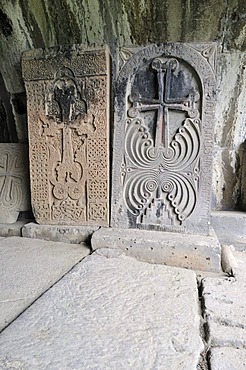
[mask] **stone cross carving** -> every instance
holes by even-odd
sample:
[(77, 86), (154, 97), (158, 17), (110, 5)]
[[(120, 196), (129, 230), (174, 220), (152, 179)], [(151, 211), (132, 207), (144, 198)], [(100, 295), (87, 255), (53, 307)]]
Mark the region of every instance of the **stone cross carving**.
[(157, 110), (157, 117), (155, 139), (155, 147), (158, 147), (162, 144), (166, 149), (169, 145), (169, 129), (168, 112), (169, 110), (186, 111), (189, 117), (195, 117), (198, 113), (194, 103), (199, 99), (199, 93), (194, 94), (190, 93), (189, 97), (179, 99), (170, 97), (170, 93), (171, 83), (170, 79), (171, 73), (178, 69), (179, 63), (177, 59), (172, 59), (166, 60), (163, 58), (157, 58), (152, 61), (152, 69), (157, 71), (158, 94), (158, 99), (147, 100), (141, 99), (137, 102), (133, 101), (133, 107), (129, 109), (128, 114), (129, 116), (134, 117), (136, 112), (145, 111)]
[(0, 144), (0, 154), (1, 152), (0, 161), (0, 222), (5, 223), (12, 223), (16, 222), (20, 211), (28, 211), (30, 208), (28, 192), (29, 192), (28, 185), (28, 166), (27, 149), (24, 144)]
[(79, 45), (66, 48), (28, 51), (24, 54), (22, 62), (24, 80), (27, 92), (30, 153), (31, 183), (32, 206), (37, 223), (46, 224), (108, 225), (109, 220), (108, 197), (109, 190), (108, 167), (108, 124), (109, 56), (106, 48), (86, 49)]
[[(119, 74), (116, 89), (118, 93), (116, 98), (113, 175), (112, 216), (112, 226), (130, 227), (174, 231), (208, 233), (209, 223), (211, 171), (213, 136), (213, 112), (215, 91), (214, 68), (215, 48), (213, 44), (190, 45), (182, 44), (160, 44), (138, 49), (129, 49), (121, 54)], [(121, 184), (117, 180), (117, 167), (121, 174)]]

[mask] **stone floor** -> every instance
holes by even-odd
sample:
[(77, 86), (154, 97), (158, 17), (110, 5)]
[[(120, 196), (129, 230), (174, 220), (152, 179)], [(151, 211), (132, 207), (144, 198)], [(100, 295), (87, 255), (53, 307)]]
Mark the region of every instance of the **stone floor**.
[(246, 368), (246, 251), (233, 251), (237, 269), (233, 270), (235, 277), (222, 273), (212, 273), (208, 274), (181, 268), (142, 262), (126, 255), (120, 250), (107, 248), (98, 249), (92, 253), (83, 243), (79, 244), (46, 241), (21, 237), (1, 237), (0, 242), (0, 370), (25, 370), (51, 370), (76, 369), (81, 370), (128, 369), (151, 370), (242, 370)]

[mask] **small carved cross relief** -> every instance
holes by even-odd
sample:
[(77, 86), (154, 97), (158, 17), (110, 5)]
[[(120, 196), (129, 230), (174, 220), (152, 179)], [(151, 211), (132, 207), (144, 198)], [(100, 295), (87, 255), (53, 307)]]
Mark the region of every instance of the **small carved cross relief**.
[(0, 204), (12, 206), (16, 200), (16, 194), (14, 194), (16, 184), (18, 186), (21, 184), (23, 176), (23, 170), (22, 165), (19, 160), (17, 155), (11, 155), (10, 153), (6, 153), (2, 158), (2, 162), (0, 164), (0, 177), (2, 185), (0, 191)]

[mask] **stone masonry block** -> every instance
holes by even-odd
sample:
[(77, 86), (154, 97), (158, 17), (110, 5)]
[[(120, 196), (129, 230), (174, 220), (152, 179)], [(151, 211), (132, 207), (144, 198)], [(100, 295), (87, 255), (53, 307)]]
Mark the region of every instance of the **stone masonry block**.
[(198, 270), (214, 271), (221, 272), (221, 266), (220, 245), (216, 236), (212, 232), (212, 236), (196, 235), (191, 235), (176, 233), (161, 232), (144, 230), (119, 229), (111, 228), (102, 228), (93, 234), (91, 244), (93, 250), (105, 247), (122, 249), (127, 255), (132, 256), (140, 260), (148, 262), (176, 266)]

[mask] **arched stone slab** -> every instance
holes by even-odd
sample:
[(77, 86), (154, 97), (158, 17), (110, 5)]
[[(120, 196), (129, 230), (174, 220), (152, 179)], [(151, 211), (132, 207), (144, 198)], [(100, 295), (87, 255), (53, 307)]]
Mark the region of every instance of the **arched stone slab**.
[(134, 228), (203, 234), (208, 236), (209, 230), (210, 200), (211, 196), (214, 118), (215, 95), (216, 91), (215, 76), (216, 44), (198, 44), (164, 43), (138, 48), (121, 49), (119, 53), (118, 68), (118, 77), (116, 85), (113, 166), (112, 212), (111, 224), (113, 227)]

